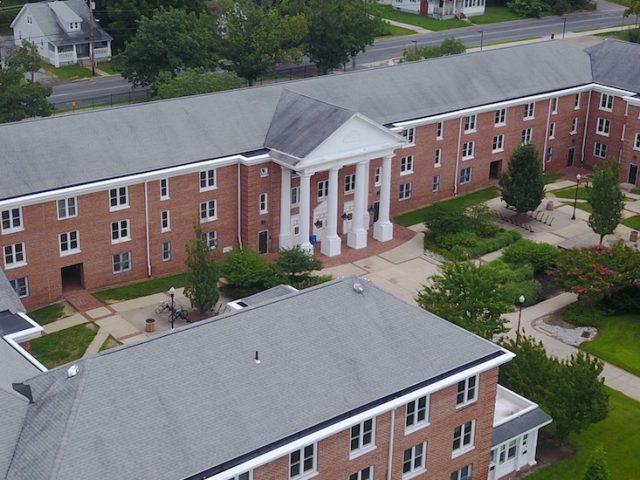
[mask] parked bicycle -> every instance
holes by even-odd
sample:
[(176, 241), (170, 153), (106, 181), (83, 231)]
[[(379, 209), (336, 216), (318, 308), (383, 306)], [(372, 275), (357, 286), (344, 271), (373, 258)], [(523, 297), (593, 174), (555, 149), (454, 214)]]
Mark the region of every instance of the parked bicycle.
[(155, 312), (158, 314), (165, 312), (170, 312), (171, 310), (171, 302), (169, 301), (165, 301), (161, 303), (156, 307)]
[[(188, 310), (183, 307), (179, 305), (175, 305), (174, 316), (174, 321), (175, 321), (179, 319), (186, 320), (184, 321), (189, 322), (189, 314)], [(169, 322), (171, 322), (171, 312), (169, 312), (168, 319)]]

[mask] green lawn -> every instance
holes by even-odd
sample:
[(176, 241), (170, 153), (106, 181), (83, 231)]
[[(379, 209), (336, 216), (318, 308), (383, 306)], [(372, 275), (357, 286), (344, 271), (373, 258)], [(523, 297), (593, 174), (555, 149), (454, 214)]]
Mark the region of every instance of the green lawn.
[(114, 69), (112, 61), (107, 61), (103, 62), (100, 62), (97, 64), (97, 68), (102, 71), (111, 75), (118, 74), (119, 72)]
[(184, 286), (186, 277), (185, 273), (153, 279), (97, 292), (93, 292), (93, 295), (104, 303), (112, 303), (115, 301), (127, 300), (167, 291), (172, 287), (178, 288)]
[(60, 303), (52, 305), (28, 312), (27, 315), (36, 322), (40, 325), (45, 325), (67, 316), (64, 311), (64, 303)]
[(564, 178), (564, 174), (559, 172), (548, 172), (550, 173), (545, 173), (543, 174), (544, 182), (545, 184), (549, 184), (554, 183)]
[[(500, 192), (498, 188), (493, 186), (462, 196), (443, 201), (450, 204), (456, 204), (464, 207), (464, 208), (475, 205), (499, 196)], [(429, 205), (413, 211), (402, 214), (394, 218), (394, 221), (400, 225), (407, 227), (423, 222), (425, 213), (432, 207)]]
[(587, 202), (578, 202), (580, 201), (576, 202), (576, 208), (587, 212), (589, 213), (593, 213), (593, 209), (591, 205)]
[(581, 345), (582, 349), (606, 361), (616, 365), (636, 375), (640, 375), (640, 339), (640, 314), (629, 314), (625, 315), (606, 316), (599, 318), (597, 324), (598, 334), (594, 340)]
[[(567, 187), (550, 191), (550, 193), (553, 193), (556, 197), (568, 199), (574, 199), (576, 191), (575, 185)], [(583, 186), (578, 187), (578, 194), (577, 198), (583, 200), (587, 200), (588, 190)]]
[(439, 31), (469, 26), (469, 23), (465, 21), (456, 19), (441, 20), (420, 16), (420, 15), (396, 11), (389, 5), (377, 5), (376, 10), (377, 14), (384, 19), (392, 20), (416, 26), (433, 31)]
[(640, 457), (637, 453), (640, 449), (640, 434), (638, 428), (640, 424), (640, 403), (633, 400), (616, 391), (608, 389), (610, 394), (609, 405), (609, 416), (604, 420), (591, 426), (579, 435), (572, 435), (570, 439), (577, 449), (576, 455), (558, 463), (545, 468), (527, 477), (527, 480), (578, 480), (583, 478), (590, 455), (596, 447), (603, 446), (606, 450), (610, 476), (610, 480), (629, 480), (637, 478), (640, 471)]
[(91, 342), (97, 333), (97, 326), (89, 323), (79, 325), (69, 328), (34, 339), (30, 341), (32, 355), (48, 368), (52, 368), (67, 363), (71, 362), (82, 357)]
[(109, 335), (107, 339), (104, 341), (99, 350), (100, 352), (123, 344), (119, 341), (116, 338), (111, 335)]
[(507, 7), (505, 6), (491, 6), (487, 5), (485, 8), (485, 15), (470, 17), (470, 20), (473, 24), (482, 25), (503, 22), (522, 19)]
[(633, 216), (628, 218), (624, 220), (623, 221), (622, 223), (627, 226), (637, 231), (640, 231), (640, 215), (635, 215)]
[(386, 22), (385, 30), (385, 34), (380, 36), (381, 39), (399, 36), (413, 35), (416, 34), (416, 31), (401, 27), (390, 24)]
[(88, 69), (80, 65), (70, 65), (57, 68), (50, 64), (42, 62), (42, 68), (48, 72), (54, 75), (60, 79), (69, 81), (82, 79), (85, 78), (90, 78), (92, 75), (91, 70)]

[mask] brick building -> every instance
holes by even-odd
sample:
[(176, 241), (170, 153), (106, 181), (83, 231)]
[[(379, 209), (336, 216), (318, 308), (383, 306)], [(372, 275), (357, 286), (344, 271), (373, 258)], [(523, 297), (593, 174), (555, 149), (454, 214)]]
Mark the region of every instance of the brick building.
[(512, 359), (514, 354), (413, 305), (409, 305), (369, 283), (350, 277), (300, 292), (285, 291), (281, 297), (134, 344), (113, 349), (43, 373), (28, 365), (12, 371), (7, 383), (4, 368), (19, 361), (0, 337), (0, 407), (0, 475), (8, 480), (109, 479), (130, 478), (240, 480), (409, 480), (470, 480), (508, 478), (509, 473), (534, 466), (538, 431), (551, 419), (534, 404), (497, 384), (499, 366)]
[(265, 253), (298, 244), (329, 256), (393, 238), (392, 216), (432, 202), (494, 184), (514, 148), (525, 140), (537, 144), (545, 170), (560, 171), (572, 165), (594, 166), (609, 158), (620, 159), (622, 180), (639, 186), (640, 122), (640, 46), (609, 39), (585, 51), (559, 41), (501, 49), (266, 86), (9, 124), (0, 126), (0, 195), (2, 266), (28, 309), (60, 300), (65, 288), (79, 285), (91, 290), (184, 270), (185, 244), (193, 235), (193, 222), (199, 223), (209, 241), (221, 254), (234, 246), (247, 245)]

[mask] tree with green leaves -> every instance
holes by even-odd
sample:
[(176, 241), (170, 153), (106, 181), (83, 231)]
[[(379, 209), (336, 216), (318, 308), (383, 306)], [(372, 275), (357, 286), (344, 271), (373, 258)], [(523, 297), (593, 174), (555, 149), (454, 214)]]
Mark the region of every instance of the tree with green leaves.
[(451, 37), (442, 41), (440, 45), (440, 51), (442, 56), (455, 55), (467, 52), (466, 51), (466, 48), (463, 42), (453, 37)]
[(583, 480), (609, 480), (610, 477), (606, 457), (606, 453), (603, 447), (597, 447), (593, 452), (590, 457), (587, 469)]
[(322, 270), (324, 264), (312, 254), (306, 252), (298, 245), (288, 249), (281, 249), (279, 257), (276, 263), (287, 276), (291, 285), (296, 286), (300, 284), (308, 279), (312, 271)]
[(186, 248), (187, 256), (186, 264), (188, 269), (186, 277), (184, 292), (185, 296), (190, 300), (192, 307), (197, 309), (202, 314), (210, 310), (215, 306), (219, 299), (219, 292), (217, 283), (219, 278), (218, 267), (217, 263), (213, 255), (213, 251), (208, 247), (205, 237), (200, 225), (194, 224), (194, 237), (191, 242), (187, 244)]
[(590, 216), (588, 222), (594, 232), (600, 235), (599, 243), (602, 243), (605, 235), (612, 234), (620, 222), (625, 198), (620, 189), (619, 178), (619, 168), (618, 163), (611, 160), (608, 164), (602, 167), (598, 166), (594, 167), (594, 175), (591, 187), (588, 192), (588, 201), (591, 206), (593, 211)]
[(254, 0), (229, 0), (221, 4), (225, 6), (222, 18), (226, 31), (222, 43), (222, 49), (227, 60), (231, 62), (234, 71), (251, 85), (261, 76), (273, 72), (276, 65), (280, 63), (297, 63), (302, 57), (302, 43), (307, 33), (307, 23), (303, 14), (289, 15), (282, 15), (276, 6), (265, 5), (261, 6), (256, 4)]
[(482, 270), (471, 262), (449, 262), (442, 267), (441, 273), (431, 276), (428, 282), (418, 294), (416, 300), (419, 306), (449, 321), (485, 338), (490, 339), (495, 335), (506, 332), (505, 323), (502, 315), (512, 310), (512, 306), (505, 299), (503, 288), (500, 284), (499, 279), (494, 277), (491, 271)]
[(221, 268), (222, 275), (226, 281), (229, 293), (233, 298), (241, 298), (287, 282), (287, 277), (277, 264), (269, 264), (265, 256), (247, 247), (243, 248), (235, 248), (228, 254)]
[(630, 0), (627, 7), (624, 12), (624, 17), (629, 17), (627, 16), (634, 15), (635, 17), (635, 24), (637, 27), (638, 23), (638, 19), (640, 15), (640, 0)]
[[(48, 100), (52, 91), (51, 87), (33, 81), (33, 72), (39, 67), (39, 57), (37, 68), (35, 58), (37, 51), (32, 43), (23, 40), (23, 45), (6, 58), (6, 68), (0, 70), (0, 122), (6, 122), (19, 121), (29, 117), (42, 116), (51, 116), (51, 105)], [(31, 72), (31, 81), (25, 80), (25, 74)]]
[(116, 62), (120, 68), (122, 76), (137, 86), (145, 86), (153, 84), (160, 73), (165, 72), (174, 77), (188, 68), (215, 68), (218, 58), (218, 39), (215, 25), (210, 15), (206, 14), (189, 13), (183, 10), (171, 8), (157, 10), (152, 17), (144, 17), (139, 21), (137, 34), (127, 45), (123, 52), (115, 57)]
[(238, 88), (246, 85), (245, 81), (237, 76), (234, 72), (212, 72), (201, 69), (188, 69), (173, 77), (169, 72), (161, 72), (156, 78), (154, 85), (157, 98), (164, 99), (207, 93)]
[(376, 2), (372, 0), (309, 0), (306, 15), (309, 31), (306, 42), (306, 53), (315, 64), (323, 75), (328, 73), (332, 69), (340, 67), (353, 57), (365, 50), (366, 46), (371, 45), (383, 27), (381, 19), (372, 13)]
[(519, 213), (523, 213), (537, 209), (544, 197), (544, 179), (538, 152), (535, 146), (529, 142), (521, 145), (514, 150), (509, 160), (507, 171), (502, 173), (499, 182), (501, 189), (502, 200), (509, 206), (514, 208)]

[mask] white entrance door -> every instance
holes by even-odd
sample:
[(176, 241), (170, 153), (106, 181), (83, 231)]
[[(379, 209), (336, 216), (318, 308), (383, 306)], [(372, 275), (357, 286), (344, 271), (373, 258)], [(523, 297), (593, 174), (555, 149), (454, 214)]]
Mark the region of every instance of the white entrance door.
[(350, 201), (344, 203), (344, 208), (342, 216), (343, 220), (342, 229), (342, 233), (346, 235), (350, 231), (352, 227), (353, 220), (354, 202)]

